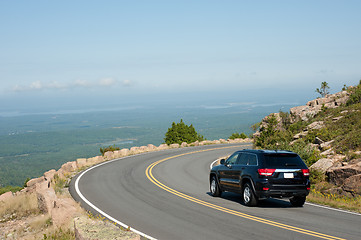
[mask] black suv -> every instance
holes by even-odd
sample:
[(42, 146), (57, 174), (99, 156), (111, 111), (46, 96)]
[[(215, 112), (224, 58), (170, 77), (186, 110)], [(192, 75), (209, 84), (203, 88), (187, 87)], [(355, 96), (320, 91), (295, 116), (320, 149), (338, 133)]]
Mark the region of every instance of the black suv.
[(241, 194), (244, 204), (248, 206), (256, 206), (259, 200), (266, 199), (270, 197), (284, 198), (288, 198), (293, 206), (300, 207), (305, 203), (306, 197), (310, 192), (309, 170), (303, 160), (295, 153), (290, 151), (268, 150), (257, 150), (245, 149), (237, 151), (225, 160), (221, 160), (221, 164), (213, 167), (210, 172), (210, 191), (212, 196), (217, 197), (224, 191), (236, 192)]

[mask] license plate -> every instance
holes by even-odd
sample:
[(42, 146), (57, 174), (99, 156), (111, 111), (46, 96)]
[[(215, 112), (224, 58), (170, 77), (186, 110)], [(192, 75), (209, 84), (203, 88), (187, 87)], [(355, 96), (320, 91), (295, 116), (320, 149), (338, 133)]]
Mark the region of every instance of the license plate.
[(294, 174), (292, 173), (284, 173), (284, 178), (294, 178)]

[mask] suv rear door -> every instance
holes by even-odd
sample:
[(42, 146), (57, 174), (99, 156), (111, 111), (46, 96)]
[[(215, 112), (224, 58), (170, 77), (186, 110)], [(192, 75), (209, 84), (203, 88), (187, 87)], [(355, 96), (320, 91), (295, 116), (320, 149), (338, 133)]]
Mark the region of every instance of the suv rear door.
[(287, 153), (278, 153), (274, 154), (264, 154), (264, 168), (269, 169), (275, 169), (275, 173), (268, 177), (269, 184), (272, 184), (275, 190), (279, 187), (283, 189), (293, 189), (299, 187), (305, 187), (306, 179), (302, 170), (303, 169), (307, 169), (307, 167), (301, 158), (297, 154)]

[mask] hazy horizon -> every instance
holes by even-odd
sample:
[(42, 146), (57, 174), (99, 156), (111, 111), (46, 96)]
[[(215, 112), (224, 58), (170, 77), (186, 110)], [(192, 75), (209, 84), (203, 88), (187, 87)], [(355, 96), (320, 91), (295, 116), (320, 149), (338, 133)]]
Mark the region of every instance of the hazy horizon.
[(172, 2), (159, 0), (130, 2), (120, 1), (92, 2), (84, 1), (39, 2), (19, 1), (0, 1), (0, 27), (2, 35), (0, 42), (0, 110), (37, 109), (60, 109), (97, 107), (169, 103), (179, 105), (183, 102), (206, 102), (217, 98), (223, 103), (228, 101), (243, 102), (294, 102), (302, 104), (318, 96), (314, 91), (324, 81), (328, 81), (331, 93), (339, 91), (343, 85), (356, 85), (361, 77), (361, 28), (360, 1), (343, 2), (330, 0), (308, 1), (232, 1), (222, 2), (210, 0)]

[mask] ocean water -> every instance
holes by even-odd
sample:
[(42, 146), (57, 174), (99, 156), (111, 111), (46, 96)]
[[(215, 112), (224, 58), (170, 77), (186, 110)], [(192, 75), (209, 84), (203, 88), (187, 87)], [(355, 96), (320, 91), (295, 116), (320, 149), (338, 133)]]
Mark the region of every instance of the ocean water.
[(40, 176), (46, 171), (59, 168), (63, 163), (85, 157), (92, 157), (100, 154), (99, 148), (111, 145), (121, 148), (151, 144), (158, 145), (162, 143), (166, 132), (173, 122), (179, 122), (181, 118), (187, 124), (193, 124), (197, 132), (210, 140), (223, 138), (227, 139), (233, 132), (243, 132), (248, 135), (253, 133), (250, 126), (260, 121), (265, 116), (272, 112), (287, 111), (298, 103), (290, 103), (216, 102), (212, 104), (185, 103), (176, 105), (146, 105), (98, 107), (38, 110), (27, 109), (14, 111), (0, 110), (0, 186), (13, 185), (21, 186), (27, 178), (32, 178)]

